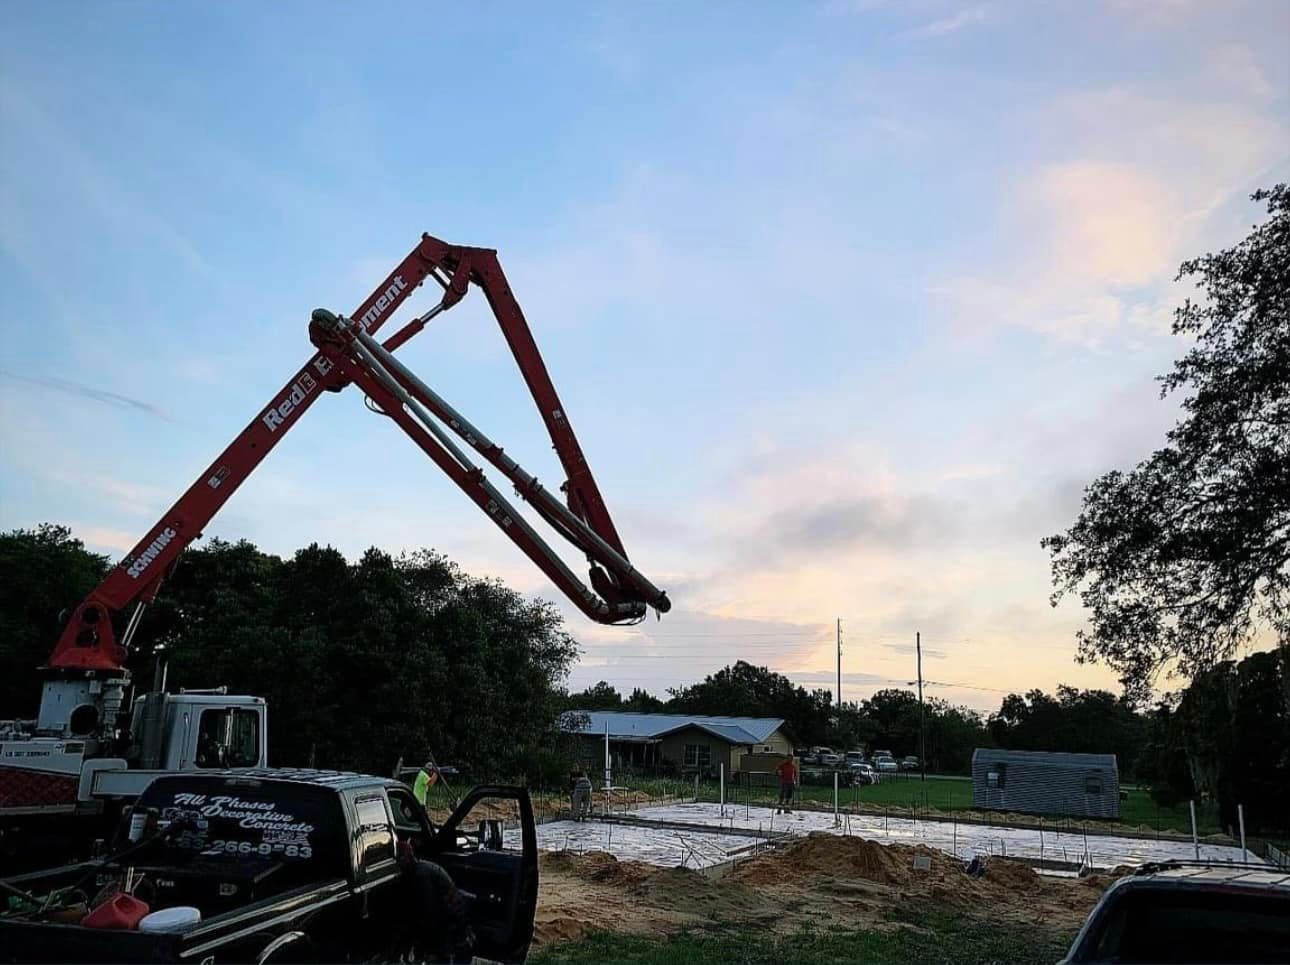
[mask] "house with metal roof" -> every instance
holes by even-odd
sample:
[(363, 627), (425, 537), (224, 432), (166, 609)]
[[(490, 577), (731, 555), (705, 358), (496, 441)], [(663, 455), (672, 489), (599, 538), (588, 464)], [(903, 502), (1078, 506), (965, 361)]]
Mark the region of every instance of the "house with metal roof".
[(983, 809), (1038, 814), (1117, 819), (1120, 814), (1120, 796), (1117, 760), (1115, 754), (1095, 754), (1007, 750), (991, 748), (977, 748), (972, 757), (973, 807)]
[(749, 755), (792, 755), (793, 747), (784, 719), (572, 710), (563, 716), (562, 727), (584, 735), (583, 756), (590, 763), (602, 762), (606, 739), (615, 770), (627, 766), (647, 770), (660, 770), (683, 774), (716, 775), (724, 764), (726, 775), (732, 777), (740, 771), (741, 762)]

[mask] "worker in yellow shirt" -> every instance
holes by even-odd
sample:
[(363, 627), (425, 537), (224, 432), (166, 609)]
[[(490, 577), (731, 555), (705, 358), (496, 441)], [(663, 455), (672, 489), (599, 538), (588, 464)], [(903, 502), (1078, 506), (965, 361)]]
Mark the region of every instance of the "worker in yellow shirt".
[(426, 804), (429, 788), (437, 782), (439, 777), (438, 769), (433, 761), (429, 761), (421, 767), (413, 786), (413, 792), (416, 799), (424, 808)]

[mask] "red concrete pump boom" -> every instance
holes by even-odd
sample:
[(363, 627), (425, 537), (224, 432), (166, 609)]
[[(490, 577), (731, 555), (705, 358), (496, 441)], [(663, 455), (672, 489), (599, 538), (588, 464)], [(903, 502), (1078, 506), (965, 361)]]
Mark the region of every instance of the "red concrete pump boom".
[[(71, 615), (49, 660), (50, 670), (120, 670), (144, 607), (154, 599), (178, 557), (320, 394), (355, 383), (379, 410), (394, 420), (453, 479), (588, 617), (603, 623), (633, 622), (644, 617), (648, 605), (663, 613), (671, 607), (665, 595), (632, 567), (527, 324), (493, 250), (452, 245), (424, 234), (420, 243), (348, 319), (320, 309), (314, 313), (309, 334), (319, 349)], [(390, 354), (465, 296), (472, 281), (483, 291), (533, 396), (567, 477), (563, 504)], [(589, 558), (591, 589), (585, 586), (467, 458), (435, 419), (443, 423), (510, 479), (539, 515)], [(444, 289), (440, 302), (380, 344), (372, 336), (428, 277)], [(118, 643), (111, 618), (137, 602)]]

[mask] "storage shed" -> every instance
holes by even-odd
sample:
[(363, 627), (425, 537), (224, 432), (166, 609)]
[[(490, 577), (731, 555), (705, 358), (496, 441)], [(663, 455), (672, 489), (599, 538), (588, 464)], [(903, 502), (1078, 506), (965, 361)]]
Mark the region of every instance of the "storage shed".
[(1116, 755), (1023, 751), (977, 748), (972, 757), (973, 803), (974, 808), (1037, 814), (1116, 819), (1120, 814), (1120, 797)]

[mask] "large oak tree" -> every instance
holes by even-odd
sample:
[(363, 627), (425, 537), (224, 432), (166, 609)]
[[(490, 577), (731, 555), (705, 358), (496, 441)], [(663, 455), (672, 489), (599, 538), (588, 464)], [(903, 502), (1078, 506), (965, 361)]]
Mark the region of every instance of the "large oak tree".
[(1285, 184), (1252, 195), (1266, 205), (1270, 217), (1233, 248), (1184, 262), (1177, 278), (1194, 279), (1201, 296), (1177, 309), (1172, 330), (1192, 345), (1162, 380), (1162, 396), (1182, 392), (1182, 415), (1161, 448), (1129, 472), (1111, 471), (1087, 486), (1079, 516), (1067, 531), (1041, 541), (1050, 552), (1056, 602), (1066, 594), (1078, 593), (1089, 614), (1090, 626), (1079, 634), (1079, 659), (1103, 661), (1118, 672), (1129, 696), (1145, 699), (1162, 668), (1193, 678), (1262, 637), (1290, 647), (1290, 190)]

